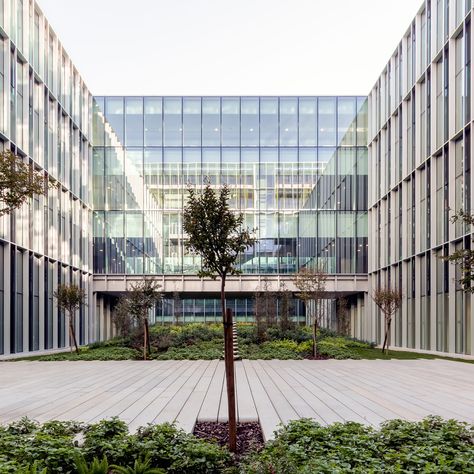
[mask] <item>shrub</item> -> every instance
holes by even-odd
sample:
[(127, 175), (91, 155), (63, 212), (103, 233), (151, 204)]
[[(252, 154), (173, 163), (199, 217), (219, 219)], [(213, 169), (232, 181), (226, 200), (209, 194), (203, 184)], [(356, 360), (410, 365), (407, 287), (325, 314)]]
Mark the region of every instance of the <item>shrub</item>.
[(350, 348), (369, 348), (370, 346), (364, 343), (357, 343), (354, 341), (348, 340), (342, 337), (328, 337), (319, 341), (318, 347), (319, 353), (323, 356), (335, 359), (360, 359), (360, 356), (354, 351)]
[(111, 360), (132, 360), (140, 358), (140, 353), (135, 349), (127, 347), (113, 346), (103, 346), (96, 348), (83, 348), (79, 354), (66, 352), (64, 353), (53, 354), (41, 357), (40, 360), (46, 361), (79, 360), (85, 361), (92, 360), (100, 360), (104, 361)]
[(223, 341), (210, 341), (208, 342), (202, 342), (198, 344), (184, 347), (171, 347), (165, 352), (152, 354), (152, 358), (159, 360), (213, 360), (222, 358), (223, 354)]
[[(150, 327), (150, 337), (152, 348), (151, 358), (159, 360), (209, 360), (222, 358), (224, 346), (223, 339), (223, 328), (221, 324), (212, 324), (195, 323), (176, 326), (156, 324)], [(259, 341), (257, 328), (255, 324), (240, 322), (237, 326), (239, 351), (241, 358), (256, 359), (301, 359), (311, 355), (312, 349), (310, 342), (312, 338), (311, 328), (303, 326), (293, 326), (287, 330), (277, 326), (268, 328), (265, 342)], [(141, 352), (144, 336), (139, 332), (134, 332), (127, 338), (116, 338), (110, 341), (94, 343), (82, 350), (79, 354), (64, 353), (35, 357), (40, 360), (133, 360), (142, 358)], [(318, 331), (319, 349), (322, 356), (339, 359), (358, 358), (359, 349), (367, 349), (374, 346), (357, 340), (341, 337), (335, 337), (333, 332), (323, 328)]]
[(279, 340), (288, 339), (300, 343), (312, 339), (312, 335), (311, 328), (304, 326), (296, 326), (288, 330), (283, 330), (279, 327), (274, 327), (268, 328), (267, 332), (267, 336), (269, 340)]
[(292, 422), (278, 431), (275, 440), (267, 444), (261, 452), (252, 455), (241, 464), (241, 474), (352, 473), (405, 473), (424, 472), (437, 473), (474, 472), (474, 429), (466, 424), (451, 420), (446, 422), (434, 416), (417, 423), (407, 422), (398, 420), (387, 422), (379, 431), (356, 423), (336, 424), (324, 428), (312, 420), (300, 420)]
[(160, 425), (150, 425), (139, 430), (136, 436), (139, 455), (147, 456), (153, 466), (164, 468), (171, 473), (204, 473), (221, 472), (229, 462), (230, 458), (226, 450), (220, 448), (217, 444), (206, 442), (175, 428), (172, 424), (166, 424)]
[[(0, 474), (9, 473), (42, 474), (45, 468), (48, 474), (67, 473), (93, 473), (108, 472), (107, 467), (112, 464), (123, 467), (122, 472), (140, 472), (148, 462), (147, 472), (159, 472), (158, 467), (172, 474), (217, 473), (225, 470), (231, 459), (227, 451), (216, 444), (196, 438), (169, 424), (148, 426), (140, 429), (136, 434), (129, 434), (126, 424), (118, 419), (114, 418), (90, 425), (82, 425), (72, 422), (50, 422), (40, 425), (27, 419), (0, 428)], [(75, 445), (74, 438), (79, 431), (84, 437), (84, 443), (80, 447)]]

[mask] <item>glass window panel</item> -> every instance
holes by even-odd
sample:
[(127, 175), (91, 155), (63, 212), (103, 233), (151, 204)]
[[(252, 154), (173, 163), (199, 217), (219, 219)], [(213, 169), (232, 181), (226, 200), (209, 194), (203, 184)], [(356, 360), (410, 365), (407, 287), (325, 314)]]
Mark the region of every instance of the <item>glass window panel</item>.
[(124, 204), (125, 183), (124, 174), (124, 156), (123, 149), (119, 148), (107, 148), (106, 151), (105, 176), (106, 196), (106, 203), (107, 209), (124, 209)]
[(220, 98), (203, 98), (202, 109), (203, 107), (202, 132), (202, 140), (203, 146), (220, 146)]
[(209, 149), (203, 148), (202, 153), (202, 169), (203, 177), (209, 178), (212, 184), (218, 184), (220, 181), (220, 149)]
[(278, 106), (278, 98), (261, 98), (260, 107), (260, 142), (261, 146), (278, 146), (279, 123)]
[(125, 163), (126, 175), (125, 183), (126, 205), (126, 209), (139, 209), (143, 208), (143, 190), (144, 186), (143, 177), (143, 149), (127, 149), (125, 153)]
[(356, 154), (355, 149), (338, 149), (338, 176), (347, 175), (351, 175), (355, 173)]
[(327, 98), (319, 98), (318, 103), (318, 125), (319, 129), (318, 134), (318, 142), (319, 146), (336, 146), (336, 98)]
[(185, 184), (197, 184), (202, 182), (201, 175), (202, 170), (201, 163), (201, 149), (184, 149), (183, 156), (183, 168), (184, 180)]
[(145, 149), (144, 156), (144, 168), (145, 184), (151, 186), (160, 184), (160, 179), (162, 172), (162, 153), (161, 149), (149, 148)]
[(182, 146), (182, 106), (180, 98), (164, 98), (164, 146)]
[(337, 113), (338, 119), (338, 143), (342, 146), (354, 146), (356, 143), (356, 98), (338, 98), (338, 109)]
[(183, 98), (183, 146), (201, 146), (201, 99), (197, 98)]
[(162, 120), (162, 99), (155, 97), (145, 97), (144, 102), (144, 106), (145, 114), (144, 118), (145, 132), (145, 146), (162, 146), (162, 140), (163, 127)]
[(240, 146), (240, 100), (237, 98), (222, 98), (222, 146)]
[(317, 98), (299, 98), (299, 146), (317, 146)]
[(106, 97), (106, 116), (107, 120), (112, 127), (112, 131), (120, 142), (122, 145), (124, 142), (124, 102), (122, 97)]
[(126, 120), (125, 118), (126, 137), (125, 141), (127, 146), (143, 146), (143, 98), (126, 98), (125, 102)]
[(241, 103), (241, 146), (259, 146), (259, 98), (242, 98)]
[(235, 148), (222, 149), (222, 154), (221, 161), (222, 159), (221, 171), (223, 183), (226, 183), (230, 185), (236, 185), (240, 183), (240, 149)]
[(298, 104), (296, 98), (280, 98), (280, 146), (296, 146), (298, 143), (298, 115), (297, 117)]
[(143, 213), (126, 213), (125, 217), (126, 237), (125, 251), (126, 253), (126, 273), (132, 274), (143, 273), (143, 253), (144, 249), (143, 226)]

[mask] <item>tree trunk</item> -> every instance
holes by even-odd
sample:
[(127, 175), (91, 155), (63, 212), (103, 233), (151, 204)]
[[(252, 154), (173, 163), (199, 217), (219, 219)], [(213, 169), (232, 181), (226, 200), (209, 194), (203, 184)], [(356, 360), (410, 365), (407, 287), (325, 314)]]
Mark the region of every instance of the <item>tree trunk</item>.
[(387, 340), (386, 353), (388, 354), (391, 341), (391, 327), (392, 319), (391, 316), (388, 320), (387, 331)]
[(147, 360), (147, 356), (148, 338), (148, 331), (147, 318), (145, 318), (143, 324), (144, 335), (143, 346), (143, 359), (146, 360)]
[(233, 349), (233, 318), (232, 311), (225, 308), (225, 275), (221, 279), (221, 301), (224, 329), (225, 368), (227, 388), (228, 407), (229, 425), (228, 423), (229, 432), (229, 449), (232, 453), (236, 451), (237, 439), (236, 405), (235, 396), (234, 352)]
[(385, 332), (383, 345), (382, 349), (382, 353), (385, 353), (385, 348), (387, 343), (388, 337), (388, 330), (387, 319), (385, 315), (384, 316), (384, 332)]
[(149, 328), (149, 324), (148, 317), (146, 317), (144, 321), (145, 332), (146, 344), (148, 350), (148, 354), (151, 354), (151, 345)]
[[(69, 320), (69, 330), (70, 342), (72, 338), (72, 340), (74, 344), (76, 352), (76, 353), (80, 353), (76, 338), (74, 327), (72, 321), (72, 315), (70, 315)], [(72, 352), (72, 347), (71, 350)]]
[(316, 358), (317, 356), (317, 319), (315, 314), (314, 316), (313, 327), (313, 331), (312, 335), (313, 339), (313, 357)]

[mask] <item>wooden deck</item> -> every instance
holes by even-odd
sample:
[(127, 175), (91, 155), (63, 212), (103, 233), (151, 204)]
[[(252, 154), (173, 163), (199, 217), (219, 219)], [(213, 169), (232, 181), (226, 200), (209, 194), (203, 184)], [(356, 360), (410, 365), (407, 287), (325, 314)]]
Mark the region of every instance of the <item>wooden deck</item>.
[[(431, 414), (474, 423), (474, 364), (460, 363), (441, 360), (341, 361), (246, 361), (236, 363), (238, 414), (240, 421), (260, 421), (266, 439), (270, 439), (278, 425), (302, 417), (312, 418), (325, 425), (335, 422), (354, 421), (375, 426), (388, 419), (398, 418), (417, 420)], [(26, 362), (0, 363), (0, 423), (5, 423), (27, 416), (42, 422), (50, 419), (73, 420), (93, 422), (116, 415), (127, 422), (132, 430), (144, 424), (174, 421), (187, 431), (192, 431), (196, 421), (227, 421), (227, 407), (223, 361), (164, 361), (158, 362), (118, 361), (114, 362)]]

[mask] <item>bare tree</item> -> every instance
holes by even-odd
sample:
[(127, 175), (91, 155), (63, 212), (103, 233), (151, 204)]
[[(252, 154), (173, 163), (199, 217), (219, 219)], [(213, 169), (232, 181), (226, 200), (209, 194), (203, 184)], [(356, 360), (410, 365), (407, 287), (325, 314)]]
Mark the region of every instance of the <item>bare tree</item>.
[(86, 294), (84, 290), (76, 285), (68, 285), (62, 284), (52, 293), (57, 302), (58, 308), (66, 313), (68, 317), (69, 337), (70, 346), (72, 352), (72, 346), (71, 342), (74, 344), (76, 352), (79, 353), (79, 348), (75, 332), (74, 316), (76, 312), (80, 307), (81, 305), (85, 304), (86, 298)]
[(341, 335), (348, 336), (350, 335), (350, 320), (349, 303), (346, 297), (339, 297), (336, 301), (337, 330)]
[(133, 284), (124, 297), (123, 307), (122, 311), (128, 311), (131, 317), (143, 330), (143, 358), (147, 361), (147, 354), (151, 352), (151, 347), (149, 333), (149, 313), (162, 298), (162, 295), (160, 291), (161, 285), (152, 278), (147, 278), (137, 283)]
[(178, 291), (174, 291), (172, 297), (173, 295), (173, 306), (174, 320), (174, 324), (178, 325), (181, 323), (182, 315), (182, 302), (180, 297), (180, 293)]
[(132, 319), (129, 310), (128, 301), (126, 295), (121, 295), (118, 300), (113, 309), (112, 314), (112, 318), (116, 328), (119, 334), (124, 337), (129, 335), (132, 327)]
[(254, 299), (254, 308), (257, 331), (259, 341), (264, 341), (266, 337), (266, 332), (269, 327), (275, 326), (277, 309), (277, 293), (271, 289), (271, 285), (267, 277), (263, 277), (259, 286), (259, 289), (255, 292)]
[(278, 297), (279, 305), (279, 321), (278, 319), (279, 326), (282, 331), (286, 331), (290, 330), (293, 326), (293, 322), (290, 314), (291, 310), (292, 298), (292, 294), (287, 288), (284, 282), (282, 282), (280, 288)]
[(237, 438), (233, 337), (233, 316), (231, 310), (226, 310), (225, 301), (225, 290), (226, 280), (229, 275), (235, 275), (240, 273), (237, 264), (239, 257), (245, 250), (253, 245), (255, 241), (250, 230), (244, 227), (244, 214), (232, 211), (229, 204), (231, 191), (227, 185), (223, 185), (216, 193), (212, 187), (210, 181), (206, 179), (203, 191), (199, 194), (191, 185), (188, 189), (188, 202), (184, 209), (183, 222), (184, 231), (188, 237), (186, 244), (187, 250), (201, 257), (201, 269), (198, 276), (215, 279), (220, 278), (221, 282), (221, 297), (222, 315), (224, 327), (225, 359), (229, 424), (229, 448), (232, 452), (236, 452)]
[(316, 357), (318, 352), (317, 347), (317, 332), (322, 320), (324, 313), (323, 301), (325, 300), (326, 286), (328, 275), (323, 264), (317, 264), (311, 268), (302, 268), (294, 277), (294, 283), (299, 291), (298, 297), (305, 303), (306, 311), (311, 313), (309, 319), (313, 329), (313, 357)]
[(392, 289), (388, 287), (379, 287), (374, 290), (372, 297), (373, 300), (383, 314), (384, 318), (384, 329), (385, 333), (383, 346), (382, 348), (382, 352), (388, 352), (390, 344), (390, 331), (393, 317), (401, 305), (403, 296), (401, 292), (397, 289)]

